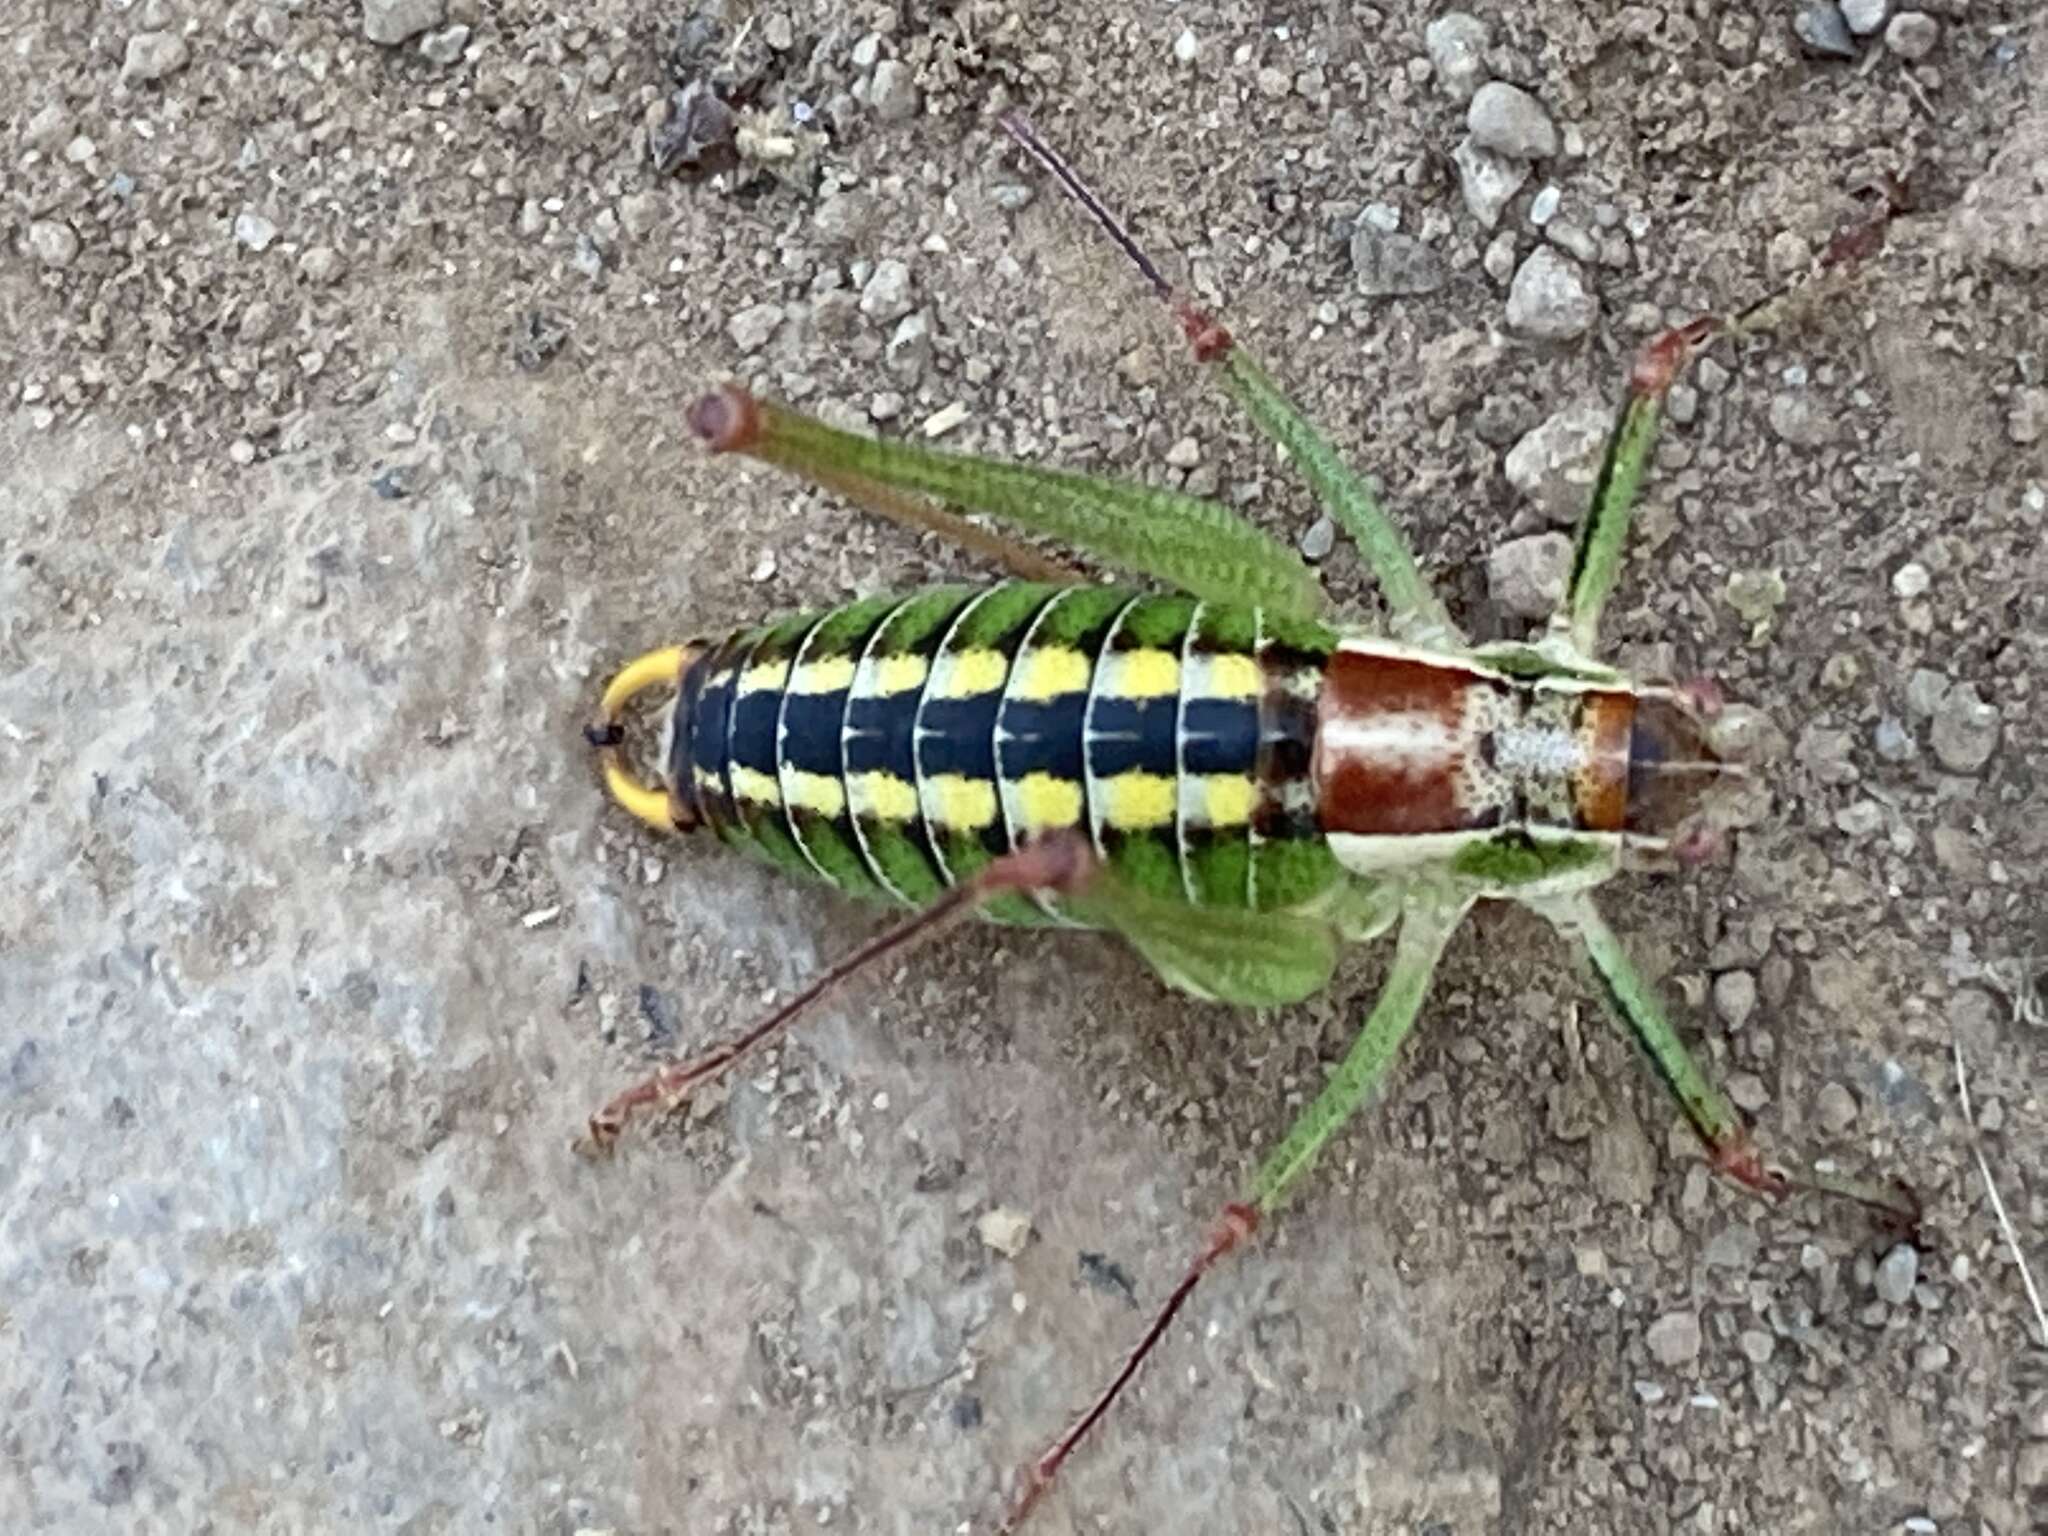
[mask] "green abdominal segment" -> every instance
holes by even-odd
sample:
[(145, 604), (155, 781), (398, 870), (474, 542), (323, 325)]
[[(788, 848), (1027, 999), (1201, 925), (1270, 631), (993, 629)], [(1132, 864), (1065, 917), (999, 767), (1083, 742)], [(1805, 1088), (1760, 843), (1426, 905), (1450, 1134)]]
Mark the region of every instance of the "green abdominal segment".
[[(870, 599), (741, 631), (703, 650), (684, 677), (667, 766), (721, 837), (783, 868), (853, 895), (920, 907), (1029, 840), (1060, 830), (1083, 832), (1121, 886), (1170, 903), (1237, 911), (1290, 911), (1317, 900), (1341, 875), (1318, 825), (1308, 777), (1319, 677), (1336, 637), (1316, 623), (1240, 607), (1111, 587), (1008, 583), (930, 588), (906, 597)], [(1012, 895), (993, 901), (988, 915), (1023, 923), (1086, 921), (1055, 903)]]

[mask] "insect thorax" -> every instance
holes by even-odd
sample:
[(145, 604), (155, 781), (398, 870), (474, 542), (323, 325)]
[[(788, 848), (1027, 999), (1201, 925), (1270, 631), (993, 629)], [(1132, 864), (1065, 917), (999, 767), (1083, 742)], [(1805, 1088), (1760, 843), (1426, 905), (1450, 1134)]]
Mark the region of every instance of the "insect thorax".
[(1480, 663), (1377, 641), (1347, 639), (1332, 653), (1321, 693), (1314, 762), (1321, 825), (1344, 866), (1365, 875), (1437, 865), (1498, 891), (1595, 882), (1618, 865), (1625, 843), (1658, 850), (1688, 820), (1717, 768), (1681, 701), (1667, 691), (1567, 675), (1515, 676)]

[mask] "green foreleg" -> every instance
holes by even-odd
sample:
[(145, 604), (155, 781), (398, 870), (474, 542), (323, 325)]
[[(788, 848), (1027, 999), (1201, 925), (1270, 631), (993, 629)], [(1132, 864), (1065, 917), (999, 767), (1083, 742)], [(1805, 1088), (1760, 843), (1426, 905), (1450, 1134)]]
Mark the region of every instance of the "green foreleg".
[(1091, 1405), (1049, 1449), (1024, 1469), (1022, 1488), (1002, 1530), (1014, 1530), (1042, 1498), (1065, 1460), (1108, 1411), (1156, 1346), (1201, 1279), (1216, 1264), (1250, 1239), (1263, 1218), (1270, 1215), (1339, 1129), (1381, 1083), (1399, 1047), (1413, 1025), (1442, 949), (1470, 902), (1462, 898), (1418, 896), (1402, 924), (1394, 961), (1370, 1016), (1336, 1072), (1257, 1173), (1247, 1200), (1227, 1207), (1220, 1222), (1109, 1384)]
[(1713, 333), (1714, 321), (1699, 320), (1661, 336), (1644, 351), (1631, 374), (1629, 394), (1619, 414), (1586, 511), (1579, 524), (1566, 590), (1551, 624), (1553, 633), (1562, 633), (1578, 657), (1592, 657), (1597, 643), (1600, 616), (1618, 580), (1625, 552), (1632, 513), (1656, 437), (1665, 395), (1692, 350)]
[(1707, 1147), (1715, 1166), (1749, 1187), (1776, 1196), (1789, 1188), (1781, 1174), (1767, 1169), (1735, 1107), (1696, 1063), (1651, 989), (1587, 893), (1579, 892), (1565, 896), (1528, 902), (1582, 950), (1603, 1000), (1627, 1023), (1645, 1049), (1659, 1075)]
[(1334, 1074), (1257, 1171), (1248, 1202), (1261, 1218), (1271, 1214), (1351, 1115), (1378, 1089), (1415, 1020), (1442, 950), (1470, 902), (1446, 897), (1432, 904), (1420, 898), (1402, 922), (1392, 965), (1369, 1017)]
[(1402, 533), (1379, 505), (1366, 483), (1344, 464), (1332, 446), (1241, 347), (1193, 310), (1182, 310), (1198, 355), (1220, 339), (1225, 349), (1220, 360), (1227, 388), (1264, 434), (1282, 447), (1334, 520), (1356, 544), (1383, 593), (1396, 637), (1439, 649), (1463, 644), (1464, 638), (1421, 571)]
[(829, 485), (858, 481), (920, 495), (1004, 520), (1017, 528), (1058, 539), (1122, 570), (1145, 574), (1202, 599), (1261, 606), (1277, 614), (1309, 618), (1321, 608), (1321, 589), (1303, 561), (1224, 506), (1184, 494), (1096, 477), (945, 453), (911, 444), (842, 432), (728, 386), (695, 402), (688, 417), (693, 429), (716, 451), (739, 451)]

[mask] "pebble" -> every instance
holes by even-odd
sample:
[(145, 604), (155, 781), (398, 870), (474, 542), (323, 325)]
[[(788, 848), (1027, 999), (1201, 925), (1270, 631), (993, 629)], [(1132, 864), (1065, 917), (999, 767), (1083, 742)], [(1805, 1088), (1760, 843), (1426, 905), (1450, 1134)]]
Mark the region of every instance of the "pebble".
[(368, 40), (381, 45), (396, 46), (423, 32), (441, 25), (446, 17), (446, 0), (363, 0), (363, 32)]
[(1032, 1233), (1032, 1219), (1027, 1213), (1010, 1207), (999, 1207), (982, 1215), (976, 1223), (978, 1235), (985, 1246), (1013, 1260), (1024, 1251)]
[(1489, 242), (1482, 256), (1482, 269), (1496, 284), (1506, 286), (1512, 278), (1516, 263), (1516, 242), (1512, 232), (1503, 230)]
[(1861, 799), (1834, 812), (1833, 822), (1837, 829), (1847, 836), (1860, 839), (1875, 835), (1883, 826), (1883, 810), (1874, 800)]
[(922, 102), (912, 67), (902, 60), (888, 59), (875, 66), (869, 90), (869, 101), (879, 118), (888, 122), (900, 122), (914, 117), (920, 110)]
[(1354, 231), (1349, 249), (1360, 292), (1372, 298), (1427, 294), (1441, 287), (1448, 274), (1440, 257), (1429, 246), (1412, 236), (1389, 232), (1361, 222)]
[(1761, 1246), (1759, 1235), (1754, 1227), (1744, 1223), (1735, 1223), (1718, 1231), (1709, 1240), (1703, 1254), (1704, 1262), (1711, 1267), (1740, 1270), (1746, 1270), (1754, 1263)]
[(1913, 670), (1908, 679), (1905, 692), (1906, 705), (1909, 713), (1920, 719), (1932, 718), (1952, 686), (1947, 676), (1930, 668), (1920, 667)]
[(2007, 413), (2007, 429), (2010, 440), (2017, 446), (2031, 446), (2048, 434), (2048, 388), (2029, 387), (2019, 390)]
[(1939, 23), (1931, 16), (1921, 11), (1904, 11), (1893, 17), (1885, 30), (1885, 43), (1887, 50), (1910, 63), (1925, 59), (1939, 42)]
[(1794, 15), (1793, 30), (1798, 40), (1810, 53), (1824, 57), (1854, 58), (1856, 53), (1854, 40), (1844, 19), (1834, 0), (1805, 0)]
[(1458, 173), (1461, 193), (1468, 209), (1484, 229), (1494, 229), (1506, 205), (1523, 186), (1530, 174), (1527, 164), (1484, 149), (1468, 136), (1453, 150), (1453, 161)]
[(1786, 600), (1787, 591), (1782, 572), (1774, 568), (1740, 570), (1731, 575), (1724, 591), (1724, 601), (1753, 629), (1767, 624)]
[(1438, 88), (1457, 103), (1469, 101), (1485, 77), (1484, 53), (1490, 40), (1489, 30), (1485, 22), (1467, 13), (1449, 11), (1426, 27), (1424, 41)]
[(1301, 536), (1298, 547), (1304, 559), (1312, 563), (1317, 563), (1327, 558), (1333, 552), (1337, 531), (1336, 524), (1327, 514), (1318, 518)]
[(237, 215), (233, 225), (233, 235), (236, 242), (249, 249), (259, 252), (266, 250), (275, 240), (278, 233), (277, 226), (263, 215), (245, 210)]
[(1903, 1306), (1911, 1299), (1919, 1274), (1919, 1254), (1911, 1243), (1898, 1243), (1889, 1250), (1876, 1268), (1875, 1288), (1878, 1298), (1892, 1306)]
[(1524, 160), (1554, 157), (1558, 150), (1558, 133), (1548, 113), (1534, 96), (1506, 82), (1492, 81), (1479, 88), (1472, 98), (1466, 119), (1473, 141), (1480, 147), (1516, 159)]
[(1176, 38), (1172, 48), (1175, 60), (1183, 66), (1192, 66), (1199, 58), (1200, 48), (1199, 41), (1196, 35), (1191, 29), (1183, 28)]
[(67, 221), (52, 219), (31, 221), (27, 234), (30, 251), (44, 266), (55, 269), (67, 268), (76, 257), (80, 248), (79, 237)]
[(144, 31), (128, 39), (120, 72), (120, 80), (123, 85), (158, 81), (182, 68), (188, 61), (189, 49), (183, 37), (172, 31)]
[(1830, 1081), (1822, 1086), (1816, 1097), (1816, 1115), (1824, 1131), (1831, 1135), (1843, 1135), (1854, 1123), (1860, 1109), (1852, 1092), (1840, 1082)]
[(325, 286), (337, 280), (345, 269), (345, 260), (335, 248), (325, 245), (315, 245), (302, 252), (297, 268), (304, 279), (316, 285)]
[(862, 290), (859, 307), (863, 314), (882, 323), (892, 324), (908, 313), (912, 307), (910, 272), (907, 265), (899, 260), (891, 258), (879, 261)]
[(1891, 585), (1896, 596), (1908, 601), (1924, 596), (1931, 586), (1931, 576), (1926, 566), (1918, 561), (1911, 561), (1901, 566), (1893, 575)]
[(1513, 278), (1506, 306), (1506, 318), (1510, 329), (1520, 335), (1547, 340), (1565, 340), (1578, 337), (1590, 330), (1598, 316), (1598, 301), (1586, 286), (1580, 269), (1568, 258), (1547, 247), (1540, 247), (1524, 260)]
[(1532, 620), (1548, 617), (1563, 593), (1572, 555), (1572, 539), (1561, 533), (1551, 532), (1520, 537), (1496, 548), (1488, 557), (1487, 572), (1490, 592), (1495, 603), (1510, 616)]
[(1803, 390), (1787, 390), (1774, 395), (1767, 412), (1771, 429), (1783, 442), (1803, 448), (1817, 448), (1832, 443), (1836, 433), (1836, 423), (1833, 417), (1816, 405), (1812, 398)]
[(1776, 1343), (1775, 1338), (1770, 1332), (1760, 1329), (1746, 1329), (1739, 1335), (1738, 1344), (1743, 1354), (1753, 1364), (1759, 1366), (1767, 1364), (1775, 1352)]
[(1547, 184), (1536, 193), (1530, 205), (1528, 216), (1531, 224), (1538, 228), (1544, 227), (1555, 215), (1561, 202), (1561, 193), (1555, 184)]
[(471, 34), (471, 29), (467, 24), (457, 23), (445, 28), (427, 33), (420, 39), (419, 51), (428, 61), (445, 67), (455, 64), (462, 58)]
[(1650, 1325), (1646, 1333), (1646, 1342), (1654, 1358), (1665, 1367), (1678, 1367), (1697, 1360), (1701, 1345), (1701, 1329), (1697, 1312), (1686, 1311), (1665, 1314)]
[(1974, 684), (1965, 683), (1947, 691), (1933, 717), (1930, 738), (1934, 754), (1944, 768), (1957, 773), (1973, 773), (1983, 768), (1998, 747), (2002, 727), (1998, 709), (1983, 699)]
[(1587, 505), (1605, 450), (1611, 427), (1610, 413), (1602, 406), (1583, 403), (1564, 408), (1524, 435), (1505, 456), (1504, 469), (1508, 481), (1555, 525), (1573, 525)]
[(644, 237), (657, 225), (663, 210), (663, 202), (658, 194), (648, 191), (627, 194), (619, 203), (619, 221), (628, 233), (636, 238)]
[(1866, 36), (1876, 32), (1883, 26), (1889, 11), (1890, 0), (1839, 0), (1838, 7), (1850, 32), (1858, 36)]
[(1917, 749), (1911, 732), (1897, 716), (1883, 715), (1873, 729), (1873, 746), (1881, 759), (1891, 762), (1908, 762), (1916, 755)]
[(772, 337), (784, 318), (783, 306), (772, 302), (763, 302), (748, 307), (733, 315), (726, 325), (727, 333), (743, 354), (752, 354), (761, 350)]
[(1740, 1029), (1753, 1014), (1757, 1001), (1757, 986), (1754, 976), (1747, 970), (1731, 970), (1718, 975), (1714, 982), (1712, 996), (1716, 1012), (1730, 1029)]
[[(1938, 1375), (1948, 1367), (1952, 1353), (1946, 1345), (1938, 1341), (1929, 1341), (1919, 1346), (1915, 1352), (1915, 1368), (1922, 1375)], [(2043, 1485), (2036, 1479), (2023, 1485), (2038, 1487)], [(2048, 1462), (2044, 1462), (2042, 1469), (2043, 1475), (2048, 1475)]]

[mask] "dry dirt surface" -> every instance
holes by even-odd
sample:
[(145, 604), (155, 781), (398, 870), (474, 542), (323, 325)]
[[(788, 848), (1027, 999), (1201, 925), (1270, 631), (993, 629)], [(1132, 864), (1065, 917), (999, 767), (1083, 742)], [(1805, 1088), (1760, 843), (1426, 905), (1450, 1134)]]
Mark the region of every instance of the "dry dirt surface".
[[(570, 1154), (582, 1116), (653, 1061), (714, 1040), (876, 928), (878, 917), (697, 842), (659, 839), (606, 805), (578, 731), (609, 668), (651, 646), (793, 609), (980, 571), (969, 558), (693, 445), (685, 406), (721, 376), (881, 432), (1191, 486), (1320, 551), (1312, 500), (1217, 394), (1123, 262), (996, 128), (1021, 105), (1385, 489), (1462, 620), (1508, 633), (1553, 556), (1570, 471), (1509, 475), (1513, 448), (1607, 411), (1649, 336), (1793, 279), (1895, 179), (1909, 195), (1883, 250), (1772, 333), (1718, 346), (1677, 391), (1609, 637), (1643, 671), (1711, 675), (1776, 722), (1765, 805), (1716, 867), (1616, 886), (1609, 907), (1775, 1155), (1906, 1179), (1927, 1206), (1917, 1242), (1896, 1248), (1856, 1209), (1762, 1204), (1717, 1180), (1542, 924), (1508, 907), (1467, 923), (1391, 1090), (1258, 1247), (1206, 1284), (1136, 1393), (1041, 1509), (1044, 1533), (2018, 1532), (2048, 1528), (2048, 1358), (1958, 1110), (1954, 1048), (1968, 1063), (1984, 1155), (2038, 1271), (2048, 1219), (2042, 731), (2048, 663), (2048, 32), (2029, 0), (1827, 5), (1478, 3), (1472, 29), (1420, 4), (804, 0), (695, 9), (616, 0), (6, 0), (0, 45), (0, 1512), (13, 1532), (986, 1532), (1018, 1465), (1090, 1394), (1364, 1015), (1385, 955), (1362, 949), (1323, 999), (1265, 1017), (1184, 1003), (1103, 939), (968, 929), (873, 981), (606, 1166)], [(1371, 612), (1357, 558), (1340, 545), (1320, 567), (1337, 602)], [(1482, 80), (1516, 84), (1470, 147), (1466, 95)]]

